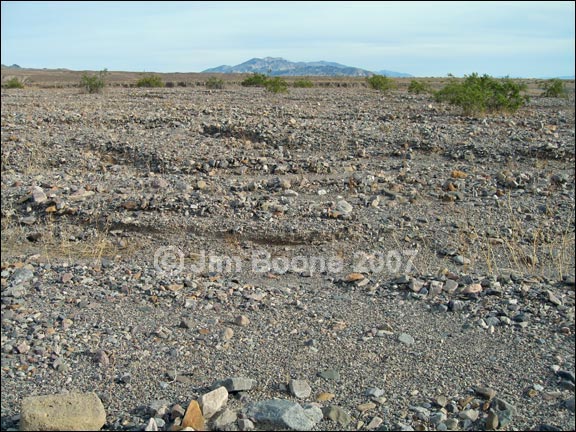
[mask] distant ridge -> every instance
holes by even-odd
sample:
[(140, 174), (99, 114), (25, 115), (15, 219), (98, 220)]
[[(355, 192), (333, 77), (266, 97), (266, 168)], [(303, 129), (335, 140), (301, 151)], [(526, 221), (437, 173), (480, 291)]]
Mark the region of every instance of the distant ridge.
[[(277, 57), (267, 57), (263, 58), (254, 58), (235, 66), (224, 65), (204, 70), (203, 73), (260, 73), (267, 74), (271, 76), (346, 76), (367, 77), (375, 74), (374, 72), (359, 68), (348, 66), (333, 62), (322, 61), (308, 62), (293, 62)], [(388, 76), (393, 77), (409, 77), (412, 75), (391, 71), (380, 71), (379, 74), (383, 72)]]

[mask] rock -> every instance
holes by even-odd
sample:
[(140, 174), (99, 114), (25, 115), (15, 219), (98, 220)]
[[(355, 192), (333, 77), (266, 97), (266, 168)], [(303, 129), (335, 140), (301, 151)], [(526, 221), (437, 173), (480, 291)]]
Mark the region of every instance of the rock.
[(236, 317), (234, 323), (239, 326), (244, 327), (248, 326), (250, 323), (250, 322), (249, 318), (244, 315), (239, 315), (241, 316)]
[(163, 189), (169, 186), (169, 182), (164, 179), (159, 177), (156, 177), (152, 180), (151, 185), (152, 187), (156, 189)]
[(43, 203), (44, 202), (48, 200), (47, 196), (43, 190), (43, 189), (37, 186), (34, 186), (31, 191), (31, 193), (32, 201), (37, 204)]
[(457, 255), (453, 257), (453, 260), (456, 264), (461, 265), (467, 265), (471, 263), (471, 260), (461, 255)]
[(475, 283), (467, 286), (462, 289), (461, 293), (464, 294), (476, 294), (482, 292), (483, 288), (481, 284), (477, 283)]
[(211, 423), (212, 429), (217, 430), (223, 430), (227, 426), (235, 422), (236, 422), (238, 416), (236, 412), (227, 408), (223, 410), (223, 411), (213, 417), (212, 424)]
[(97, 350), (93, 355), (94, 362), (98, 363), (99, 364), (104, 367), (108, 367), (110, 363), (109, 357), (105, 351), (103, 350)]
[(377, 416), (376, 416), (372, 418), (372, 419), (366, 427), (367, 430), (372, 430), (376, 429), (383, 423), (383, 419)]
[(351, 204), (344, 200), (340, 200), (336, 205), (336, 206), (335, 210), (340, 213), (344, 215), (348, 215), (352, 212), (353, 208)]
[(11, 285), (20, 285), (25, 283), (29, 281), (34, 278), (34, 273), (32, 269), (25, 266), (26, 267), (17, 268), (13, 273), (11, 277)]
[(230, 393), (244, 391), (248, 391), (252, 389), (256, 384), (256, 380), (250, 378), (242, 377), (232, 377), (215, 383), (211, 388), (216, 388), (222, 386)]
[(448, 416), (444, 413), (440, 411), (434, 413), (429, 416), (429, 421), (432, 425), (436, 426), (446, 421)]
[(443, 291), (449, 294), (453, 294), (457, 289), (458, 287), (458, 283), (455, 281), (451, 279), (447, 279), (443, 287)]
[(424, 286), (425, 282), (419, 279), (413, 278), (412, 278), (409, 283), (408, 286), (411, 291), (415, 292), (419, 292)]
[(556, 373), (556, 375), (562, 379), (575, 383), (575, 375), (573, 371), (558, 370)]
[(477, 394), (489, 400), (489, 401), (493, 399), (496, 396), (497, 392), (493, 389), (488, 387), (484, 387), (480, 386), (481, 387), (475, 387), (474, 389)]
[(327, 369), (329, 370), (322, 371), (318, 373), (318, 376), (328, 381), (338, 381), (340, 380), (340, 376), (339, 372), (333, 369)]
[(344, 427), (348, 426), (351, 421), (351, 417), (346, 411), (339, 407), (334, 405), (332, 405), (323, 409), (323, 414), (325, 419), (328, 419), (338, 423), (339, 424)]
[(322, 392), (316, 397), (316, 401), (321, 402), (332, 400), (335, 396), (333, 393), (326, 392)]
[(345, 276), (343, 280), (346, 282), (352, 282), (361, 281), (366, 278), (365, 277), (365, 276), (360, 273), (353, 272), (355, 273), (349, 273), (349, 274)]
[(151, 417), (148, 422), (144, 429), (144, 431), (148, 431), (153, 432), (158, 431), (158, 425), (153, 417)]
[(368, 388), (365, 393), (368, 397), (378, 398), (384, 396), (385, 392), (384, 390), (378, 388), (370, 387), (372, 388)]
[(398, 336), (398, 340), (402, 343), (406, 344), (407, 345), (412, 345), (415, 341), (413, 337), (408, 334), (404, 333), (402, 333)]
[(565, 407), (570, 411), (573, 413), (575, 412), (575, 398), (574, 396), (564, 402)]
[(486, 420), (486, 424), (485, 426), (486, 430), (495, 430), (498, 428), (499, 424), (499, 420), (498, 416), (494, 410), (490, 409)]
[(241, 431), (244, 431), (253, 430), (255, 427), (254, 423), (251, 420), (247, 419), (240, 419), (237, 421), (238, 427)]
[(367, 403), (363, 403), (356, 406), (357, 410), (363, 413), (365, 412), (373, 409), (376, 408), (376, 404), (372, 402), (365, 402)]
[(289, 383), (289, 388), (290, 392), (294, 397), (301, 398), (308, 398), (311, 394), (311, 388), (309, 384), (304, 380), (298, 380), (292, 379)]
[(434, 400), (434, 401), (439, 407), (444, 408), (448, 403), (448, 399), (447, 397), (443, 395), (438, 395)]
[(187, 408), (186, 413), (182, 421), (181, 426), (185, 428), (186, 427), (190, 427), (194, 430), (199, 431), (205, 430), (205, 421), (199, 404), (197, 400), (192, 400)]
[(22, 402), (20, 425), (21, 431), (60, 430), (80, 431), (85, 430), (100, 430), (106, 422), (106, 414), (102, 402), (95, 393), (71, 393), (67, 394), (25, 397)]
[(165, 415), (168, 411), (169, 402), (165, 400), (153, 400), (147, 407), (147, 412), (150, 416), (155, 417), (161, 417)]
[(263, 427), (281, 428), (286, 428), (294, 430), (310, 430), (314, 427), (315, 423), (306, 413), (303, 407), (296, 403), (287, 400), (277, 399), (260, 401), (250, 405), (247, 411), (248, 417), (254, 419), (258, 425), (262, 424)]
[(224, 407), (227, 402), (228, 398), (228, 393), (227, 389), (223, 386), (221, 386), (212, 391), (201, 396), (198, 401), (202, 410), (202, 413), (205, 419), (210, 419), (215, 413), (219, 411)]
[(227, 341), (232, 339), (234, 335), (234, 332), (232, 328), (228, 327), (227, 327), (222, 331), (221, 336), (222, 339)]
[(479, 413), (477, 410), (471, 409), (466, 409), (468, 410), (461, 411), (459, 414), (459, 418), (465, 420), (471, 420), (469, 421), (474, 422), (478, 419)]

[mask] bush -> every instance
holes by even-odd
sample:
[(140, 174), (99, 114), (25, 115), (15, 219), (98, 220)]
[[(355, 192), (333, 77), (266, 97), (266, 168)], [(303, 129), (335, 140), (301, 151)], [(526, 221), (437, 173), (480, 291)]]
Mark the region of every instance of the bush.
[(85, 73), (81, 76), (80, 87), (82, 88), (90, 94), (98, 93), (102, 92), (106, 84), (105, 79), (107, 72), (107, 68), (95, 74), (91, 74)]
[(567, 90), (564, 82), (560, 79), (552, 79), (545, 82), (541, 88), (544, 92), (541, 96), (547, 97), (551, 97), (555, 98), (562, 97), (564, 98), (567, 97)]
[(519, 94), (527, 88), (525, 84), (517, 83), (508, 78), (496, 79), (487, 75), (480, 76), (475, 72), (461, 81), (455, 79), (439, 91), (435, 93), (435, 99), (439, 102), (445, 102), (462, 108), (465, 115), (492, 113), (495, 112), (515, 112), (528, 101), (528, 97)]
[(265, 87), (268, 92), (275, 93), (275, 94), (280, 93), (287, 93), (288, 91), (288, 86), (287, 82), (283, 79), (279, 77), (274, 77), (276, 78), (271, 78), (266, 80), (265, 85)]
[(151, 88), (164, 87), (164, 84), (160, 76), (152, 74), (149, 74), (139, 79), (136, 84), (137, 87), (146, 87)]
[(305, 79), (298, 79), (300, 80), (296, 80), (293, 84), (294, 87), (299, 88), (310, 88), (314, 87), (314, 85), (311, 80)]
[(206, 88), (211, 89), (223, 89), (224, 87), (224, 81), (221, 79), (214, 77), (212, 77), (207, 80), (205, 84)]
[(387, 92), (387, 91), (395, 88), (396, 86), (395, 82), (391, 78), (381, 75), (374, 75), (366, 79), (370, 88), (383, 92)]
[(408, 92), (411, 93), (418, 94), (425, 93), (429, 93), (431, 92), (431, 88), (429, 84), (424, 82), (413, 80), (412, 80), (408, 88)]
[(266, 84), (268, 80), (268, 78), (265, 74), (255, 73), (251, 75), (253, 76), (248, 77), (241, 82), (241, 85), (247, 87), (265, 87)]
[(14, 77), (9, 80), (5, 82), (3, 86), (6, 88), (11, 89), (22, 89), (24, 88), (24, 84), (18, 78)]

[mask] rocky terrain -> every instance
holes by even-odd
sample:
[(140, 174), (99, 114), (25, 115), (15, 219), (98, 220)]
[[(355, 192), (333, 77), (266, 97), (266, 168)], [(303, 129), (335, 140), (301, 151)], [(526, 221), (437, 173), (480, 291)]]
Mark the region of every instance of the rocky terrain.
[(2, 429), (18, 429), (25, 396), (96, 392), (105, 410), (107, 430), (176, 430), (183, 426), (228, 430), (298, 429), (331, 430), (574, 430), (575, 311), (574, 252), (575, 119), (573, 82), (568, 100), (536, 97), (515, 115), (471, 118), (422, 96), (399, 91), (385, 95), (362, 88), (291, 89), (288, 95), (270, 95), (262, 89), (232, 86), (216, 91), (190, 87), (154, 89), (108, 88), (103, 95), (82, 95), (76, 88), (2, 90), (1, 272), (1, 403)]

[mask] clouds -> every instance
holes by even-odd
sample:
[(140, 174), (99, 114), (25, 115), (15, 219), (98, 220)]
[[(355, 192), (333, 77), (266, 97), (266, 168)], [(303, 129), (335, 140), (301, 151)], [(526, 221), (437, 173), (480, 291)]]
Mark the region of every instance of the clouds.
[(2, 2), (2, 63), (34, 67), (66, 67), (76, 69), (99, 69), (106, 67), (112, 70), (198, 71), (222, 64), (237, 64), (252, 57), (281, 56), (294, 61), (328, 60), (374, 70), (383, 69), (396, 70), (423, 76), (483, 72), (495, 75), (533, 76), (574, 75), (574, 3), (568, 2), (356, 2), (118, 2)]

